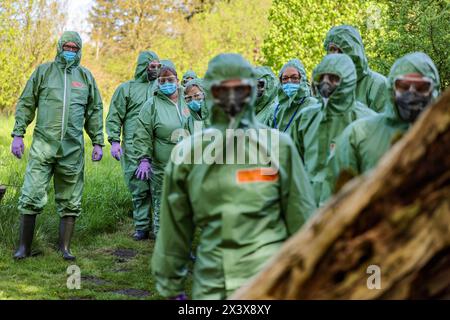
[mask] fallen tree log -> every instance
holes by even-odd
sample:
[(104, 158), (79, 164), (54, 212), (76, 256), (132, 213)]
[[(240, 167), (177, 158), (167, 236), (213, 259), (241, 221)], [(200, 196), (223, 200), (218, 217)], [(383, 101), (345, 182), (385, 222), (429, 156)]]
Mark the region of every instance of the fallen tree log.
[(450, 298), (450, 90), (447, 90), (439, 100), (425, 112), (411, 129), (381, 160), (378, 166), (368, 174), (352, 180), (334, 197), (295, 235), (288, 240), (279, 252), (258, 275), (233, 295), (230, 299), (407, 299)]

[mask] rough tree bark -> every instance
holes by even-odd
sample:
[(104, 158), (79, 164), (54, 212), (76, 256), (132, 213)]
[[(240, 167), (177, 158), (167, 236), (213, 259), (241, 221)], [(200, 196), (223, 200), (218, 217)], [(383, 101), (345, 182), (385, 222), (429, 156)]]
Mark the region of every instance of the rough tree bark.
[[(368, 174), (352, 180), (295, 235), (288, 241), (263, 271), (232, 296), (231, 299), (405, 299), (450, 298), (450, 89), (434, 105), (427, 110), (407, 134), (384, 156), (375, 170)], [(381, 289), (369, 289), (367, 285), (372, 279), (367, 270), (372, 264), (380, 267)]]

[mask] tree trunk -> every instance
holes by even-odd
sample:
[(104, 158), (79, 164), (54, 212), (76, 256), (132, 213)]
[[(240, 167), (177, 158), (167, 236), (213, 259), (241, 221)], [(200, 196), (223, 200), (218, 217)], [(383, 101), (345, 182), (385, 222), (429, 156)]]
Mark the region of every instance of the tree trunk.
[(450, 89), (433, 106), (428, 109), (412, 128), (381, 160), (378, 166), (370, 173), (352, 180), (333, 198), (295, 235), (289, 239), (265, 269), (231, 297), (231, 299), (405, 299), (450, 298)]

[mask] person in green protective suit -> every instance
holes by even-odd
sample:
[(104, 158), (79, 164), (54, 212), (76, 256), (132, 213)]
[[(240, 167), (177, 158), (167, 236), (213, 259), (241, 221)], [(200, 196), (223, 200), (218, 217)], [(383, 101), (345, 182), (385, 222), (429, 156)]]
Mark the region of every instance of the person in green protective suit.
[(376, 112), (382, 112), (388, 99), (387, 86), (387, 79), (382, 75), (373, 71), (368, 67), (368, 63), (363, 43), (358, 30), (351, 26), (346, 25), (342, 25), (331, 28), (327, 34), (324, 43), (325, 50), (329, 53), (343, 53), (349, 55), (355, 65), (357, 76), (356, 99)]
[[(299, 229), (315, 210), (314, 200), (311, 187), (294, 144), (288, 135), (267, 127), (256, 120), (254, 112), (257, 84), (254, 68), (239, 54), (221, 54), (210, 60), (204, 80), (208, 107), (211, 111), (211, 127), (182, 141), (174, 150), (177, 155), (180, 150), (185, 150), (179, 160), (172, 158), (166, 167), (161, 212), (161, 229), (157, 238), (152, 259), (152, 267), (158, 292), (163, 296), (178, 299), (187, 298), (182, 294), (184, 280), (188, 274), (189, 254), (196, 227), (200, 232), (193, 273), (192, 298), (197, 299), (225, 299), (262, 269), (265, 264), (279, 249), (285, 240)], [(260, 158), (255, 161), (236, 161), (236, 151), (241, 150), (247, 159), (253, 154), (251, 145), (266, 151), (271, 164), (276, 164), (274, 168)], [(234, 144), (235, 136), (239, 131), (248, 137), (248, 143)], [(263, 130), (270, 139), (265, 139), (259, 134)], [(197, 157), (195, 153), (198, 148), (205, 151)], [(207, 150), (211, 151), (212, 162)], [(231, 160), (224, 163), (224, 157)], [(241, 145), (242, 149), (237, 149), (236, 145)]]
[(20, 235), (20, 245), (13, 258), (20, 259), (30, 256), (36, 216), (41, 213), (47, 201), (47, 190), (53, 175), (57, 211), (60, 216), (59, 247), (64, 259), (71, 260), (75, 259), (70, 250), (70, 243), (74, 228), (75, 218), (80, 215), (84, 176), (84, 149), (83, 126), (95, 147), (91, 158), (95, 161), (101, 160), (104, 143), (103, 130), (103, 109), (102, 100), (94, 78), (90, 71), (80, 65), (82, 41), (78, 33), (69, 31), (63, 33), (58, 42), (56, 60), (38, 66), (29, 79), (17, 103), (13, 135), (12, 152), (16, 157), (21, 158), (24, 150), (23, 137), (29, 124), (34, 120), (37, 111), (36, 121), (30, 153), (18, 207), (21, 214)]
[[(149, 98), (153, 96), (155, 85), (161, 66), (158, 56), (153, 51), (144, 51), (139, 54), (134, 79), (123, 83), (117, 88), (112, 98), (108, 114), (106, 120), (106, 131), (108, 135), (108, 140), (111, 144), (111, 153), (113, 157), (120, 161), (123, 169), (125, 181), (132, 196), (133, 208), (133, 216), (135, 228), (135, 232), (133, 236), (134, 240), (142, 240), (154, 237), (149, 233), (150, 227), (150, 206), (151, 202), (150, 185), (148, 181), (143, 181), (135, 178), (134, 174), (138, 164), (138, 159), (134, 158), (133, 145), (133, 136), (136, 128), (138, 115), (143, 105)], [(121, 137), (122, 133), (122, 148), (120, 144)]]
[(432, 60), (425, 53), (415, 52), (406, 55), (395, 62), (391, 69), (388, 80), (389, 85), (388, 89), (390, 98), (383, 114), (357, 121), (348, 126), (336, 143), (335, 154), (331, 161), (334, 181), (339, 180), (343, 177), (352, 177), (366, 172), (375, 167), (380, 159), (403, 135), (413, 124), (420, 112), (437, 98), (439, 94), (440, 82), (438, 71)]
[(199, 79), (198, 78), (197, 74), (193, 71), (191, 70), (187, 70), (189, 71), (185, 72), (182, 78), (182, 86), (185, 87), (188, 82), (195, 79)]
[(205, 94), (203, 86), (203, 83), (201, 79), (195, 79), (190, 81), (185, 85), (184, 94), (185, 101), (189, 109), (190, 115), (186, 121), (185, 125), (185, 129), (188, 130), (191, 135), (194, 134), (194, 130), (201, 130), (209, 127), (209, 111), (206, 106), (205, 99)]
[(266, 124), (270, 116), (274, 113), (278, 100), (277, 94), (279, 83), (277, 78), (269, 67), (264, 66), (260, 66), (255, 68), (255, 72), (258, 79), (257, 82), (257, 97), (255, 106), (255, 110), (256, 118), (262, 123)]
[(284, 65), (279, 73), (279, 79), (281, 84), (278, 89), (278, 103), (269, 117), (266, 124), (271, 127), (287, 133), (291, 135), (292, 131), (292, 125), (298, 121), (300, 112), (303, 109), (317, 103), (317, 99), (311, 96), (311, 91), (308, 83), (305, 68), (299, 59), (292, 59)]
[(294, 141), (303, 160), (311, 181), (316, 199), (316, 204), (321, 205), (332, 194), (327, 178), (328, 160), (333, 151), (336, 139), (350, 123), (358, 119), (377, 114), (356, 100), (355, 91), (357, 78), (355, 67), (352, 61), (347, 55), (335, 54), (328, 54), (313, 71), (313, 79), (316, 90), (321, 96), (321, 102), (300, 111), (299, 120), (293, 126)]
[(179, 84), (176, 70), (168, 65), (163, 65), (158, 79), (158, 88), (155, 93), (143, 106), (139, 114), (133, 139), (135, 155), (140, 162), (135, 174), (138, 179), (143, 180), (150, 178), (150, 183), (152, 199), (153, 225), (153, 232), (156, 237), (159, 229), (159, 216), (164, 169), (170, 157), (173, 147), (184, 137), (183, 132), (186, 120), (189, 115), (189, 111), (183, 96), (183, 91)]

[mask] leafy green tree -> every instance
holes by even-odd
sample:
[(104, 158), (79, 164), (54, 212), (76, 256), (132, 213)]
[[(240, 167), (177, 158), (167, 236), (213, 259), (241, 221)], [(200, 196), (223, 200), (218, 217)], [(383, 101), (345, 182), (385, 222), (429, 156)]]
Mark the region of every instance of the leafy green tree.
[(309, 76), (313, 69), (326, 53), (323, 47), (323, 43), (327, 32), (333, 26), (344, 24), (353, 25), (360, 30), (367, 49), (369, 49), (373, 38), (382, 31), (381, 28), (372, 28), (369, 24), (372, 13), (370, 9), (375, 3), (371, 1), (359, 0), (350, 1), (346, 0), (274, 0), (269, 13), (270, 27), (262, 48), (264, 55), (265, 63), (270, 66), (277, 72), (285, 62), (292, 58), (299, 58), (304, 64)]
[(387, 74), (391, 66), (396, 59), (410, 52), (421, 51), (429, 55), (435, 63), (440, 73), (442, 90), (450, 85), (450, 34), (449, 30), (450, 22), (450, 2), (447, 0), (408, 0), (392, 2), (394, 1), (385, 1), (381, 2), (387, 7), (382, 17), (382, 21), (387, 31), (384, 37), (378, 37), (374, 48), (378, 66), (381, 69)]
[(36, 66), (45, 61), (53, 58), (56, 52), (55, 46), (57, 37), (61, 30), (65, 21), (65, 16), (60, 2), (56, 0), (2, 0), (0, 3), (0, 73), (0, 112), (10, 113), (14, 111), (14, 105), (27, 79)]

